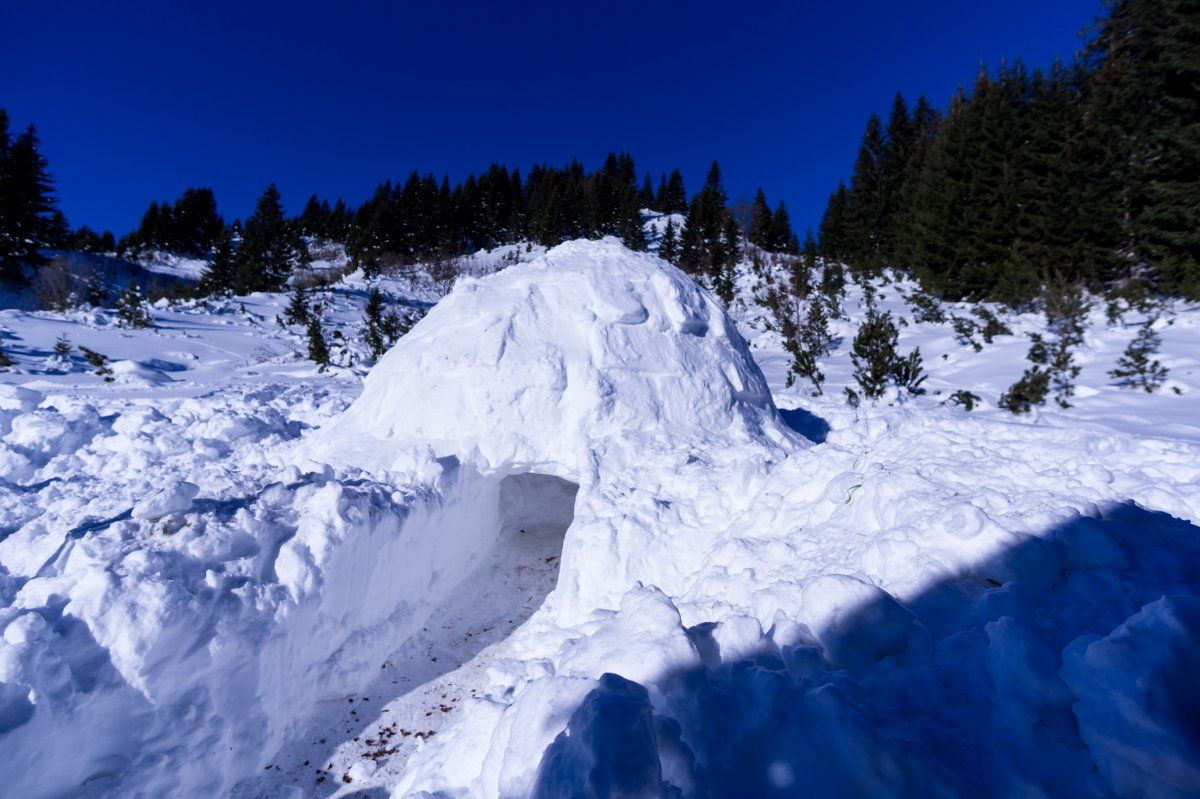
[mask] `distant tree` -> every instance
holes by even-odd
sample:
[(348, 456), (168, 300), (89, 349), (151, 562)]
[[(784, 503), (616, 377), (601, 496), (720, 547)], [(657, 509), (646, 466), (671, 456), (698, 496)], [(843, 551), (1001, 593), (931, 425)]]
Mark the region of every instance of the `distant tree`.
[(54, 201), (47, 159), (41, 154), (35, 128), (31, 125), (9, 143), (6, 114), (0, 121), (0, 280), (11, 285), (27, 282), (22, 266), (38, 267), (47, 262), (40, 250), (51, 245), (60, 232), (53, 216)]
[(885, 182), (884, 163), (886, 155), (884, 134), (879, 118), (873, 114), (869, 118), (855, 165), (847, 200), (845, 222), (847, 229), (847, 262), (854, 270), (875, 271), (881, 266), (880, 239), (885, 202)]
[(849, 222), (849, 192), (844, 183), (839, 183), (838, 188), (831, 194), (819, 227), (820, 243), (820, 252), (826, 261), (841, 264), (845, 264), (854, 246), (851, 239), (852, 235)]
[(728, 198), (724, 188), (719, 165), (715, 160), (710, 168), (704, 187), (694, 196), (689, 207), (681, 239), (680, 266), (693, 274), (704, 274), (715, 281), (726, 267), (728, 258), (725, 220), (729, 213), (726, 206)]
[(668, 219), (663, 231), (659, 246), (658, 252), (659, 256), (670, 263), (675, 264), (678, 258), (678, 238), (673, 219)]
[(403, 323), (400, 317), (395, 311), (386, 309), (382, 293), (378, 287), (373, 287), (364, 310), (364, 329), (363, 338), (372, 357), (377, 360), (393, 345), (403, 332)]
[(145, 298), (136, 284), (131, 284), (120, 295), (116, 308), (117, 315), (121, 321), (122, 326), (132, 328), (148, 328), (153, 327), (153, 320), (146, 306)]
[(228, 295), (233, 293), (237, 280), (237, 272), (238, 266), (232, 231), (230, 228), (224, 228), (216, 240), (210, 260), (201, 275), (200, 284), (201, 291), (208, 295)]
[(746, 233), (747, 240), (752, 244), (764, 249), (772, 250), (774, 242), (772, 236), (772, 213), (761, 187), (759, 187), (751, 206)]
[(682, 175), (678, 169), (674, 169), (668, 178), (662, 183), (656, 201), (659, 211), (668, 214), (682, 214), (688, 211), (688, 199)]
[(772, 214), (767, 236), (768, 244), (766, 249), (776, 252), (795, 254), (799, 251), (799, 242), (791, 227), (790, 216), (783, 201), (780, 201)]
[(655, 194), (653, 188), (650, 174), (647, 172), (644, 177), (643, 184), (638, 196), (638, 201), (640, 208), (653, 209), (655, 204)]
[(244, 222), (241, 242), (237, 254), (236, 292), (242, 294), (258, 291), (276, 291), (283, 287), (294, 270), (307, 263), (307, 250), (295, 227), (286, 219), (278, 189), (272, 183), (258, 201), (254, 214)]
[(214, 192), (209, 188), (190, 188), (185, 190), (174, 206), (171, 216), (173, 227), (170, 236), (171, 242), (178, 251), (199, 256), (208, 253), (221, 236), (225, 228), (224, 222), (218, 213)]

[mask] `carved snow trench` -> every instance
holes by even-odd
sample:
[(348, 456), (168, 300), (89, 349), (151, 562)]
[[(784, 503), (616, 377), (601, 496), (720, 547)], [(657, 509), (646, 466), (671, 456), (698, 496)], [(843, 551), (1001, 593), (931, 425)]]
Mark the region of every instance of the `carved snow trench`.
[(257, 777), (241, 782), (232, 795), (240, 799), (281, 799), (285, 797), (386, 797), (411, 755), (455, 716), (465, 699), (488, 688), (487, 667), (503, 654), (506, 638), (536, 611), (556, 585), (565, 532), (572, 522), (577, 485), (554, 476), (527, 472), (502, 478), (499, 494), (499, 532), (492, 553), (462, 584), (449, 601), (436, 611), (418, 634), (408, 639), (388, 658), (371, 684), (359, 694), (325, 701), (314, 708), (305, 733), (283, 745)]

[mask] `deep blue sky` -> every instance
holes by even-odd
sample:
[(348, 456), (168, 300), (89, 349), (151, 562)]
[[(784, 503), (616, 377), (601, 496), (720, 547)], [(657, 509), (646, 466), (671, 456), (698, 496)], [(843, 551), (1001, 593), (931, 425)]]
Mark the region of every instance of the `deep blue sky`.
[(277, 182), (290, 209), (298, 211), (311, 192), (360, 203), (381, 179), (404, 177), (414, 168), (458, 179), (496, 160), (525, 169), (534, 162), (562, 163), (574, 155), (594, 167), (608, 150), (627, 149), (642, 172), (681, 167), (690, 192), (698, 186), (711, 159), (720, 159), (731, 197), (748, 197), (760, 183), (771, 201), (785, 199), (798, 228), (817, 223), (829, 192), (851, 169), (865, 120), (871, 110), (885, 114), (898, 90), (913, 98), (923, 92), (941, 106), (959, 82), (969, 84), (980, 64), (1021, 57), (1034, 66), (1074, 51), (1100, 8), (1098, 0), (881, 0), (757, 3), (556, 3), (254, 2), (156, 3), (0, 0), (0, 102), (18, 126), (36, 122), (58, 184), (60, 203), (71, 222), (126, 233), (153, 199), (174, 199), (186, 186), (212, 186), (226, 218), (248, 215), (255, 198), (270, 181)]

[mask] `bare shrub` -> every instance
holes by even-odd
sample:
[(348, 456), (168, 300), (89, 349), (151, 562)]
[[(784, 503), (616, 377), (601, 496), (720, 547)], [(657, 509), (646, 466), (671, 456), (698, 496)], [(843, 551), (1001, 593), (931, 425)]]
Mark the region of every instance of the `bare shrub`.
[(42, 308), (54, 311), (65, 311), (75, 307), (80, 303), (74, 288), (74, 279), (64, 259), (56, 258), (38, 270), (33, 282), (33, 290)]

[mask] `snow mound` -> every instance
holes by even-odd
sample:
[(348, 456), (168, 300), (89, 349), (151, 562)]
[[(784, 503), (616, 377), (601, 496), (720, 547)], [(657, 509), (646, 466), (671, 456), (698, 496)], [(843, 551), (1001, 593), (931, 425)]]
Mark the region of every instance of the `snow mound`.
[(736, 329), (717, 301), (681, 272), (651, 255), (632, 253), (615, 240), (566, 242), (536, 260), (481, 279), (467, 278), (383, 358), (366, 379), (363, 394), (316, 449), (328, 459), (385, 466), (396, 450), (427, 443), (441, 455), (454, 454), (485, 472), (546, 472), (577, 482), (596, 465), (600, 451), (622, 448), (643, 458), (654, 453), (693, 453), (716, 447), (793, 448), (798, 439), (781, 423), (765, 380)]

